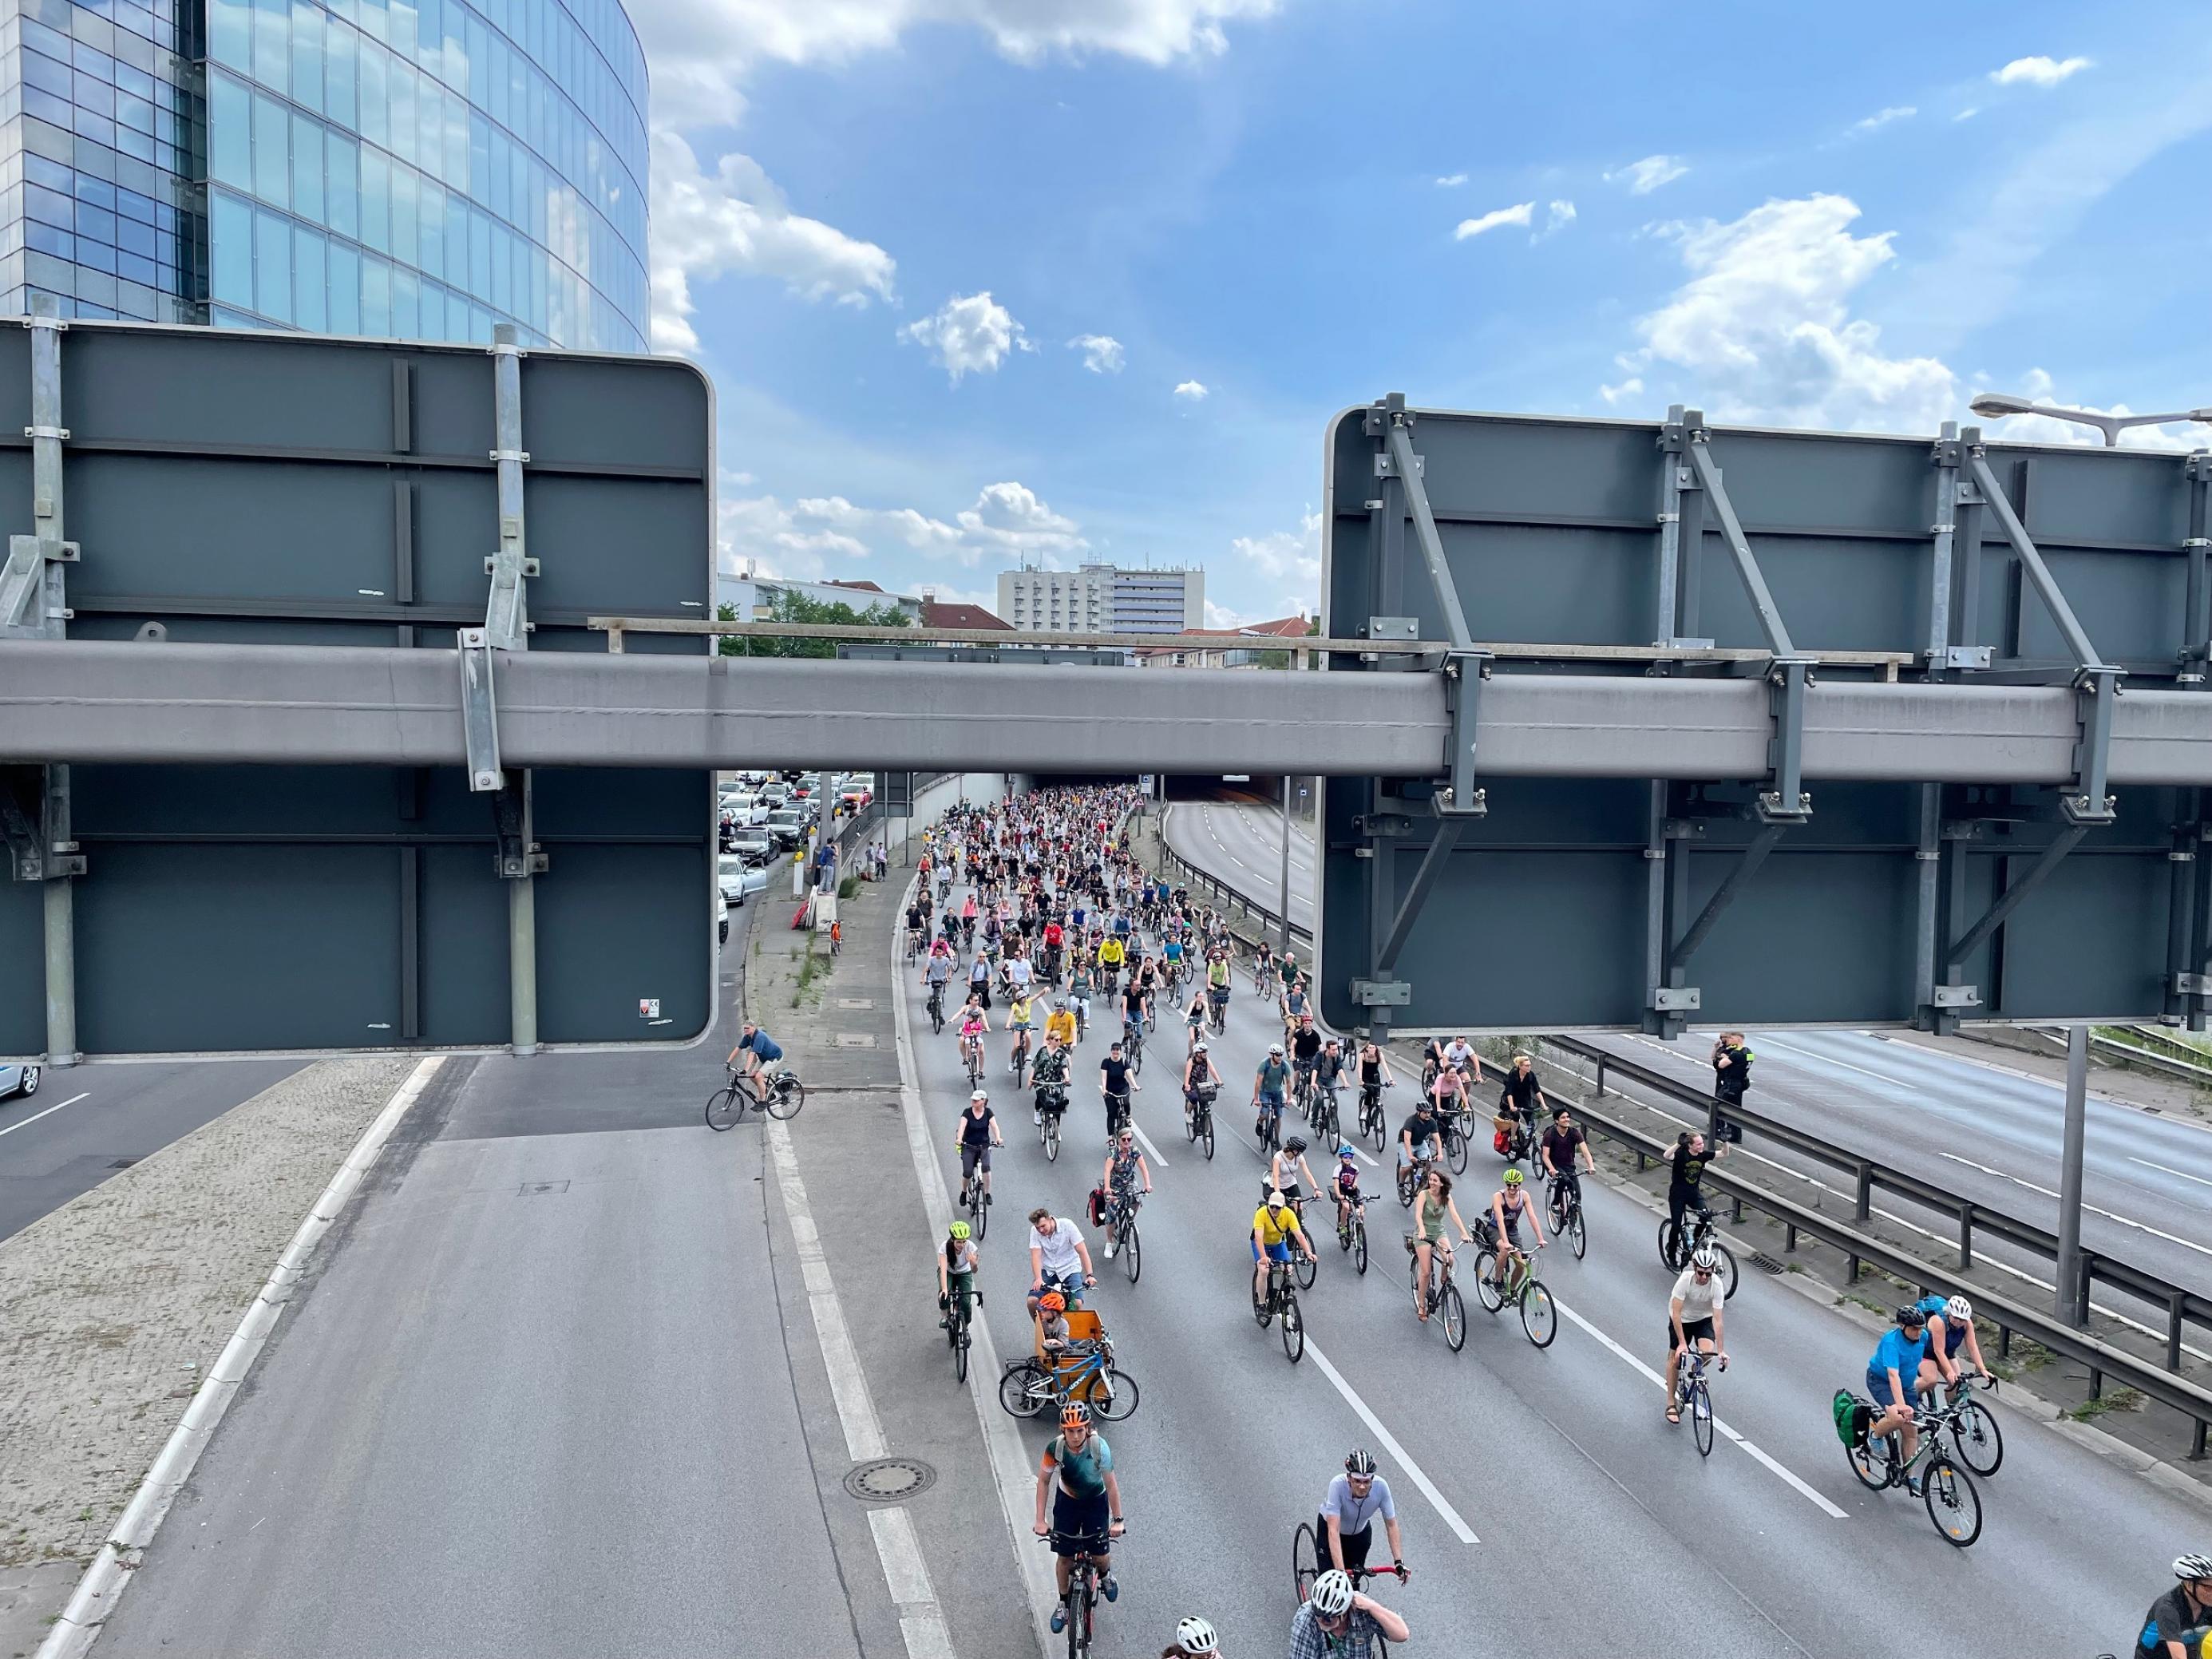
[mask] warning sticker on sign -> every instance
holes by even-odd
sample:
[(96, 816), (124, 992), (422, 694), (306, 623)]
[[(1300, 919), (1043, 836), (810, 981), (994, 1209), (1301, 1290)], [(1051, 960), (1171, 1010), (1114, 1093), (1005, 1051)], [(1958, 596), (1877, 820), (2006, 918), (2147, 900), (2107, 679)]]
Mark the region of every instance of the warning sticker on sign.
[(661, 1012), (661, 1001), (658, 999), (641, 999), (638, 1006), (641, 1018), (647, 1019), (659, 1019)]

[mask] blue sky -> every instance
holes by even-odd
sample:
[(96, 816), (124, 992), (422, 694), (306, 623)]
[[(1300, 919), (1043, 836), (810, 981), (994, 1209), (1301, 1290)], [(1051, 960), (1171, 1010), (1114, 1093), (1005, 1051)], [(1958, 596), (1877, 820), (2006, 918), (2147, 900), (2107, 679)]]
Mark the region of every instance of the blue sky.
[[(1217, 622), (1279, 616), (1316, 598), (1322, 430), (1334, 410), (1395, 390), (1432, 406), (1650, 417), (1681, 400), (1722, 421), (1929, 432), (1988, 386), (2136, 411), (2212, 405), (2212, 3), (2201, 0), (1978, 5), (1502, 5), (1458, 0), (630, 0), (653, 68), (656, 343), (697, 356), (718, 383), (724, 558), (785, 575), (857, 578), (991, 603), (995, 573), (1019, 559), (1203, 563)], [(2074, 429), (2030, 417), (2007, 434), (2063, 440)], [(2141, 441), (2190, 445), (2179, 427)]]

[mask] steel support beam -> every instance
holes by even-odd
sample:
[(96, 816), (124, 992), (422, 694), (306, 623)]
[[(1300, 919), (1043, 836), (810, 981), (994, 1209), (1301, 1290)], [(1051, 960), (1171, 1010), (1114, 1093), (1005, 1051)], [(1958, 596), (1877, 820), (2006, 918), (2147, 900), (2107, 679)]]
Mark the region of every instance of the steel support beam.
[(2087, 833), (2087, 826), (2077, 823), (2066, 826), (2041, 852), (2026, 872), (2008, 885), (1982, 918), (1952, 945), (1947, 957), (1947, 966), (1958, 969), (2050, 875)]

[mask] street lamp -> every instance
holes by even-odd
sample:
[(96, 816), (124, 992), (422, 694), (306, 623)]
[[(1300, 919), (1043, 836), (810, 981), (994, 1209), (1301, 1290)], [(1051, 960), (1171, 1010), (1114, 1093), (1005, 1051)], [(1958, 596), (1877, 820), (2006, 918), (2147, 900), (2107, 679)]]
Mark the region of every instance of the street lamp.
[(1974, 414), (1992, 418), (2016, 415), (2042, 415), (2066, 422), (2092, 427), (2102, 433), (2106, 447), (2118, 447), (2120, 431), (2131, 428), (2191, 422), (2212, 423), (2212, 407), (2181, 412), (2137, 416), (2116, 416), (2038, 403), (2007, 394), (1984, 393), (1974, 398), (1969, 405)]

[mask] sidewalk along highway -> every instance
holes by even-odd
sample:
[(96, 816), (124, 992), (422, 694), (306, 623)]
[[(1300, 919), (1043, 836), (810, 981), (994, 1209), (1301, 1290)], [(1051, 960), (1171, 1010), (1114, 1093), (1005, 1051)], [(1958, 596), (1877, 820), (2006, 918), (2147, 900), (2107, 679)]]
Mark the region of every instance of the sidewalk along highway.
[[(1953, 1550), (1903, 1493), (1869, 1494), (1853, 1481), (1828, 1415), (1834, 1388), (1858, 1388), (1875, 1334), (1789, 1286), (1753, 1275), (1728, 1311), (1733, 1368), (1714, 1383), (1718, 1414), (1735, 1433), (1702, 1461), (1685, 1432), (1668, 1427), (1652, 1370), (1663, 1366), (1668, 1274), (1656, 1261), (1652, 1212), (1600, 1183), (1588, 1182), (1591, 1249), (1586, 1262), (1549, 1249), (1538, 1261), (1566, 1316), (1550, 1349), (1533, 1348), (1510, 1313), (1492, 1318), (1468, 1298), (1472, 1331), (1461, 1354), (1414, 1321), (1388, 1171), (1370, 1166), (1371, 1269), (1358, 1277), (1323, 1224), (1318, 1283), (1304, 1295), (1309, 1345), (1297, 1365), (1250, 1313), (1249, 1227), (1262, 1173), (1246, 1107), (1254, 1066), (1279, 1028), (1245, 982), (1233, 1000), (1213, 1160), (1186, 1141), (1172, 1073), (1184, 1039), (1164, 1020), (1133, 1101), (1157, 1188), (1141, 1212), (1142, 1278), (1133, 1285), (1083, 1217), (1085, 1195), (1101, 1176), (1103, 1118), (1094, 1078), (1109, 1034), (1096, 1026), (1079, 1049), (1066, 1146), (1048, 1164), (1007, 1069), (1008, 1038), (994, 1031), (987, 1075), (1010, 1146), (997, 1156), (992, 1230), (982, 1249), (983, 1315), (1004, 1357), (1030, 1351), (1024, 1213), (1041, 1203), (1083, 1227), (1101, 1279), (1092, 1300), (1142, 1395), (1133, 1417), (1109, 1427), (1132, 1531), (1115, 1555), (1125, 1591), (1102, 1624), (1124, 1653), (1145, 1652), (1183, 1611), (1206, 1613), (1242, 1650), (1279, 1644), (1291, 1613), (1289, 1540), (1352, 1445), (1375, 1449), (1399, 1501), (1414, 1580), (1378, 1592), (1413, 1623), (1415, 1640), (1472, 1654), (1524, 1654), (1528, 1635), (1501, 1613), (1528, 1597), (1514, 1585), (1603, 1585), (1599, 1595), (1547, 1595), (1528, 1607), (1547, 1645), (1656, 1650), (1679, 1638), (1681, 1583), (1698, 1581), (1700, 1645), (1715, 1653), (1918, 1653), (1930, 1644), (1978, 1652), (2112, 1646), (2160, 1583), (2177, 1541), (2202, 1532), (2202, 1513), (2055, 1433), (2008, 1413), (2006, 1467), (1983, 1487), (1985, 1529), (1972, 1550)], [(911, 1028), (925, 1103), (939, 1115), (945, 1179), (957, 1190), (950, 1129), (968, 1089), (951, 1031), (933, 1036), (910, 975)], [(1866, 1585), (1904, 1582), (1923, 1587), (1909, 1621), (1869, 1619)], [(1478, 1148), (1462, 1189), (1468, 1211), (1494, 1188), (1501, 1161)], [(1403, 1086), (1389, 1097), (1394, 1121), (1408, 1109)], [(1043, 1425), (1022, 1425), (1026, 1444), (1042, 1443)]]

